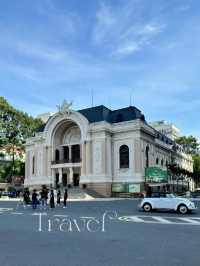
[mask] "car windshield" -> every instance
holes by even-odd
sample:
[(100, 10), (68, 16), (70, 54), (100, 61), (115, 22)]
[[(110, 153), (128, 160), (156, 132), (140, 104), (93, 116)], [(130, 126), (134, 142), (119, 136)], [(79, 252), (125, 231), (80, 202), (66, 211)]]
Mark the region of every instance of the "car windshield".
[(176, 198), (177, 196), (176, 195), (172, 193), (168, 193), (167, 195), (166, 193), (166, 198)]

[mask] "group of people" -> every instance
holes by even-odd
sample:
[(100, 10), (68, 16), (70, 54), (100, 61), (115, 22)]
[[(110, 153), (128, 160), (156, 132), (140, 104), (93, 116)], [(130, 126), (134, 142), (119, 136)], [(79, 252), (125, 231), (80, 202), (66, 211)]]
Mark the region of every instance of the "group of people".
[[(43, 186), (41, 191), (38, 193), (36, 189), (34, 189), (30, 200), (30, 193), (28, 189), (25, 190), (23, 194), (23, 200), (26, 205), (31, 203), (33, 209), (36, 209), (39, 204), (41, 209), (46, 209), (48, 201), (49, 199), (49, 205), (51, 209), (55, 208), (55, 205), (60, 206), (61, 204), (61, 191), (62, 190), (58, 189), (56, 191), (52, 188), (51, 187), (49, 191), (46, 187), (47, 186)], [(68, 192), (67, 187), (64, 191), (63, 200), (63, 208), (66, 208), (67, 206)]]

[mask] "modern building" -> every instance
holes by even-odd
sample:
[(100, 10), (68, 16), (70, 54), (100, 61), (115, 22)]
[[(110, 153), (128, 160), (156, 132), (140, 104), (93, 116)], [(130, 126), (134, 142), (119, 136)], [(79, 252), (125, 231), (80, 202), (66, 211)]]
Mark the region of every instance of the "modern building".
[[(65, 102), (60, 106), (58, 112), (51, 116), (48, 120), (32, 138), (27, 139), (26, 145), (26, 169), (25, 186), (36, 187), (44, 184), (56, 186), (60, 185), (64, 187), (68, 185), (86, 187), (95, 191), (103, 195), (110, 196), (113, 191), (120, 191), (120, 187), (126, 185), (130, 192), (139, 192), (144, 191), (145, 185), (145, 169), (149, 167), (154, 166), (164, 169), (175, 159), (184, 167), (192, 172), (193, 166), (193, 162), (191, 156), (174, 150), (174, 143), (171, 139), (157, 131), (146, 122), (144, 116), (138, 108), (131, 106), (117, 110), (111, 110), (102, 105), (77, 111), (71, 110), (70, 105)], [(184, 158), (184, 164), (181, 163)]]
[(175, 140), (179, 137), (180, 137), (180, 129), (178, 129), (175, 125), (164, 120), (162, 120), (160, 121), (150, 122), (149, 124), (158, 131), (170, 138), (170, 139)]

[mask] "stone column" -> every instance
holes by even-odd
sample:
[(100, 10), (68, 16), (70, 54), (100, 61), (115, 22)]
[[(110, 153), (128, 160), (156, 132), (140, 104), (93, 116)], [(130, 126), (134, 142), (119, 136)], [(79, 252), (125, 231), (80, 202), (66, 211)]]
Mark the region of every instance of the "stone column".
[(86, 173), (87, 175), (91, 174), (92, 170), (91, 172), (91, 166), (92, 164), (91, 159), (92, 161), (91, 150), (91, 141), (88, 141), (85, 146), (86, 146), (85, 152), (86, 156), (85, 167), (86, 165)]
[(101, 148), (102, 146), (101, 150), (102, 164), (101, 171), (103, 175), (106, 175), (107, 173), (107, 145), (106, 145), (107, 143), (106, 138), (104, 138), (101, 144)]
[(25, 174), (26, 182), (28, 180), (30, 175), (29, 171), (30, 167), (30, 152), (28, 151), (26, 151), (26, 155), (25, 170)]
[(141, 149), (142, 149), (140, 140), (139, 139), (135, 139), (134, 144), (134, 167), (135, 173), (141, 173), (143, 172), (142, 165), (142, 156), (141, 152), (142, 153)]
[(62, 168), (59, 168), (59, 184), (62, 184)]
[(46, 160), (45, 169), (45, 173), (43, 173), (49, 177), (53, 174), (51, 174), (51, 169), (52, 153), (52, 147), (50, 146), (46, 146), (46, 153), (45, 151), (46, 155)]
[(69, 177), (69, 182), (72, 186), (73, 184), (73, 168), (71, 167), (68, 169), (70, 170)]
[(84, 143), (83, 142), (81, 152), (82, 164), (81, 171), (81, 175), (85, 175), (86, 173), (86, 144)]
[(56, 188), (56, 177), (55, 179), (56, 175), (56, 169), (51, 169), (51, 182), (50, 182), (54, 188), (55, 186)]
[(71, 163), (72, 155), (72, 145), (67, 146), (69, 147), (69, 160)]

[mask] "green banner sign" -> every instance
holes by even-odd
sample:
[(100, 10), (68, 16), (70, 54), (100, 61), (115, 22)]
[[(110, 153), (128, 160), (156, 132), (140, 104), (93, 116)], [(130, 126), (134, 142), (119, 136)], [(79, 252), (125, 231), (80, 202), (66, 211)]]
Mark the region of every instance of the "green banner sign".
[(112, 192), (122, 192), (120, 193), (126, 192), (126, 184), (117, 183), (113, 183), (115, 184), (112, 184)]
[(140, 184), (128, 184), (128, 192), (131, 193), (139, 193), (140, 191)]
[(157, 183), (168, 182), (168, 174), (166, 170), (161, 169), (157, 167), (149, 167), (147, 168), (146, 168), (145, 172), (146, 182), (149, 183)]
[(112, 185), (112, 192), (125, 193), (135, 193), (140, 192), (140, 184), (136, 184), (124, 183), (125, 184), (121, 183), (115, 183), (113, 184)]

